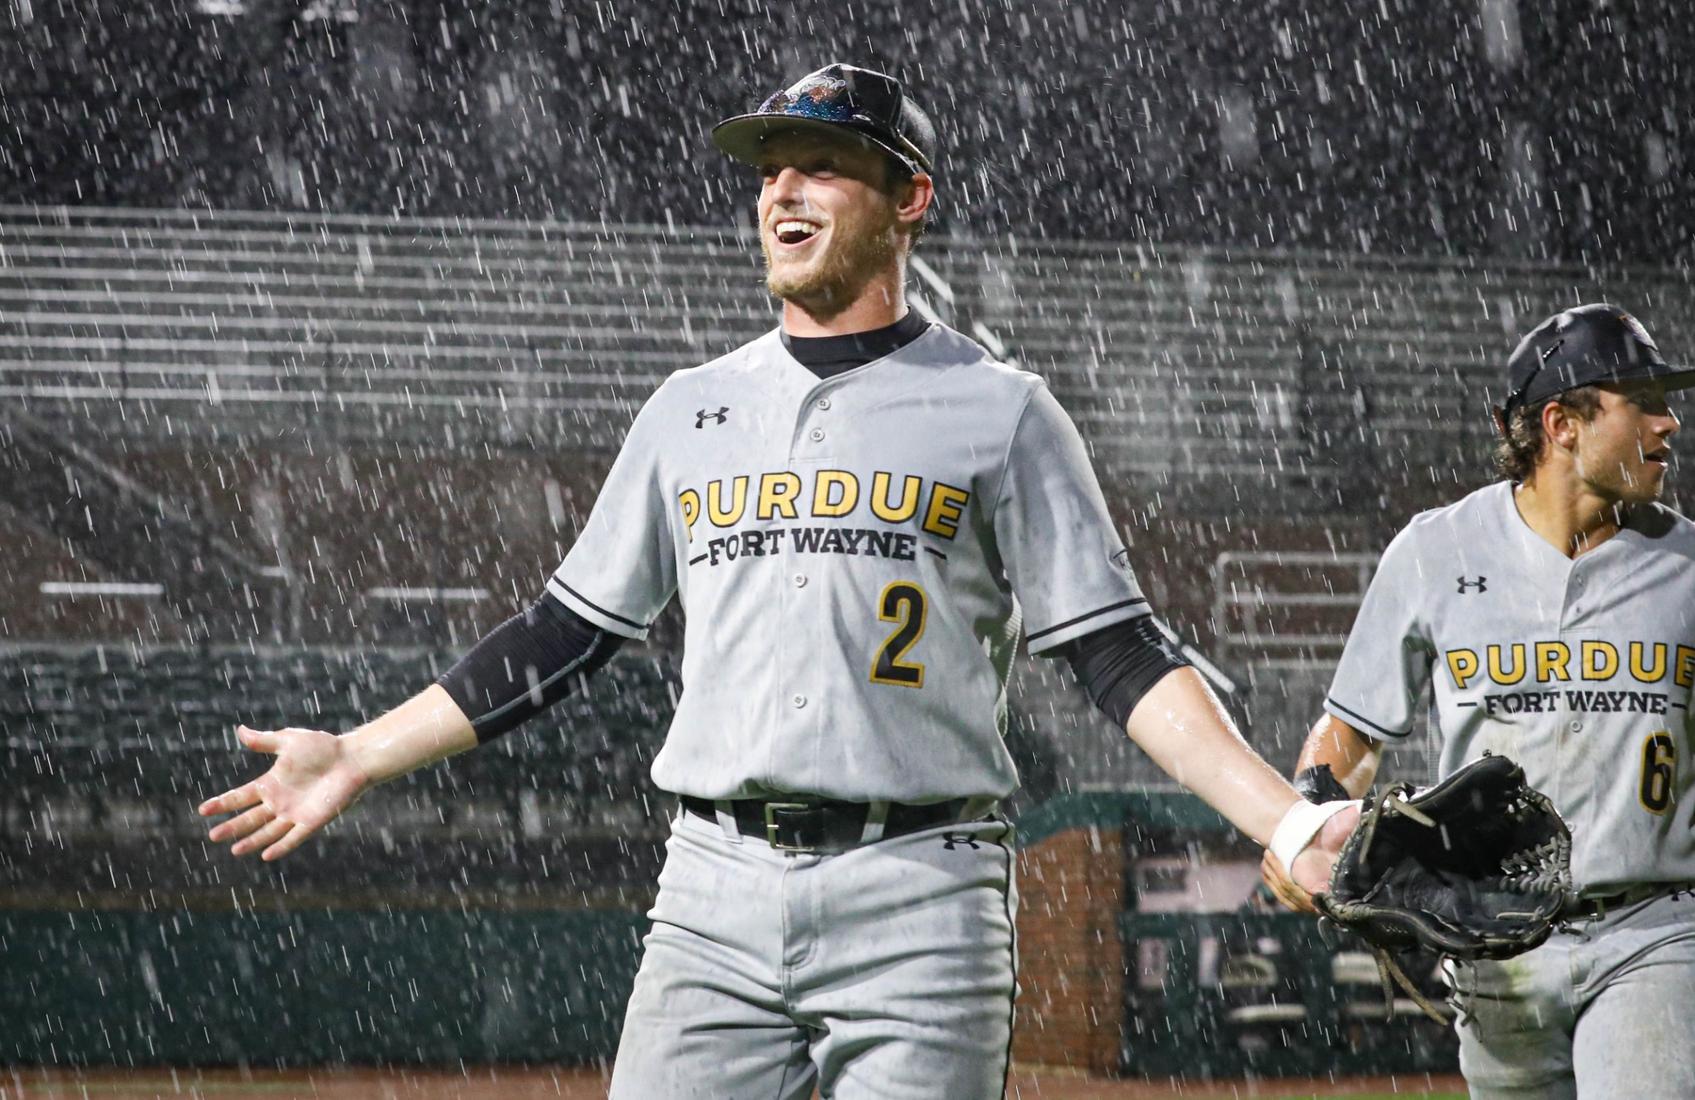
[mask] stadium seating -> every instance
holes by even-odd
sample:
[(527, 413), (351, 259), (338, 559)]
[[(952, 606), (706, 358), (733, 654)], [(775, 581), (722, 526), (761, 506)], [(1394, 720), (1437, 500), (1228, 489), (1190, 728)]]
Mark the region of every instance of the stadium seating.
[[(218, 870), (191, 860), (158, 857), (193, 846), (206, 825), (193, 812), (199, 801), (257, 774), (259, 761), (235, 744), (234, 724), (349, 729), (431, 681), (448, 656), (420, 651), (340, 651), (308, 648), (58, 647), (13, 648), (0, 657), (0, 772), (8, 776), (8, 795), (0, 807), (0, 882), (13, 893), (113, 888), (114, 866), (131, 868), (123, 891), (191, 895), (253, 871), (242, 865)], [(647, 892), (655, 853), (630, 857), (630, 847), (654, 836), (670, 806), (652, 787), (646, 773), (674, 704), (675, 676), (668, 663), (622, 654), (582, 693), (521, 730), (446, 767), (379, 789), (363, 805), (355, 823), (290, 867), (306, 883), (331, 882), (350, 861), (374, 865), (365, 888), (403, 883), (426, 894), (501, 889), (532, 878), (524, 888)], [(442, 840), (450, 841), (452, 875), (442, 880)], [(550, 857), (556, 874), (551, 882), (532, 872)]]
[(169, 430), (221, 434), (335, 427), (386, 440), (451, 426), (460, 439), (508, 441), (535, 430), (572, 443), (608, 446), (618, 438), (633, 407), (667, 374), (734, 346), (772, 325), (750, 247), (728, 232), (671, 233), (634, 227), (520, 225), (332, 217), (316, 218), (7, 208), (0, 214), (0, 394), (44, 415), (96, 423), (109, 432)]
[[(0, 207), (0, 394), (43, 416), (98, 423), (105, 432), (336, 431), (385, 439), (420, 437), (512, 443), (542, 431), (556, 444), (613, 445), (631, 410), (668, 372), (709, 359), (770, 327), (774, 315), (760, 283), (752, 235), (730, 230), (263, 214)], [(1680, 283), (1673, 272), (1605, 272), (1514, 264), (953, 238), (926, 242), (923, 254), (948, 283), (961, 320), (985, 326), (1024, 363), (1048, 376), (1112, 472), (1154, 477), (1163, 490), (1269, 484), (1277, 509), (1326, 507), (1362, 457), (1376, 456), (1376, 474), (1417, 482), (1488, 439), (1484, 396), (1515, 333), (1562, 304), (1609, 294), (1649, 315), (1667, 342), (1682, 340), (1687, 322), (1654, 311)]]

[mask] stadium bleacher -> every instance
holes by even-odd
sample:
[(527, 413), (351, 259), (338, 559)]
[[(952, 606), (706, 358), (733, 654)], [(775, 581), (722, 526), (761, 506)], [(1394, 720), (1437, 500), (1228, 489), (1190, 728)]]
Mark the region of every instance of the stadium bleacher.
[(80, 210), (55, 211), (0, 209), (0, 394), (45, 417), (92, 418), (110, 432), (173, 430), (224, 435), (338, 428), (394, 439), (419, 430), (428, 439), (511, 442), (536, 431), (554, 442), (604, 447), (614, 443), (636, 405), (667, 373), (705, 360), (771, 326), (752, 252), (733, 233), (574, 225), (528, 227), (503, 223)]
[[(265, 881), (243, 864), (217, 868), (173, 855), (197, 847), (205, 826), (193, 810), (200, 800), (251, 775), (252, 762), (232, 738), (237, 721), (265, 729), (297, 724), (344, 730), (401, 701), (444, 668), (451, 654), (387, 649), (130, 647), (122, 645), (13, 647), (0, 654), (0, 772), (8, 777), (8, 796), (0, 809), (0, 879), (13, 897), (107, 890), (189, 897), (226, 892), (231, 883)], [(360, 889), (376, 893), (404, 888), (434, 895), (517, 889), (530, 869), (550, 862), (559, 871), (523, 888), (568, 893), (577, 899), (627, 891), (637, 901), (650, 889), (651, 843), (668, 808), (652, 789), (646, 773), (668, 722), (676, 675), (667, 663), (650, 657), (621, 655), (590, 687), (515, 734), (449, 765), (374, 791), (355, 822), (332, 831), (325, 848), (303, 854), (288, 871), (304, 889), (330, 888), (351, 859), (372, 867)], [(441, 877), (442, 854), (429, 851), (445, 839), (457, 873)]]
[[(446, 659), (524, 601), (570, 541), (633, 410), (666, 374), (716, 356), (773, 324), (751, 235), (733, 230), (321, 215), (0, 207), (0, 397), (14, 479), (0, 497), (40, 567), (11, 578), (7, 675), (27, 662), (43, 684), (60, 658), (80, 714), (127, 723), (129, 706), (213, 741), (258, 698), (274, 702), (262, 720), (353, 722), (373, 693), (327, 653), (357, 645), (415, 687), (419, 651)], [(1566, 302), (1611, 295), (1643, 312), (1668, 347), (1682, 344), (1690, 323), (1664, 307), (1686, 284), (1677, 271), (1597, 271), (1513, 263), (951, 237), (925, 241), (925, 299), (1047, 379), (1082, 429), (1156, 603), (1237, 682), (1256, 742), (1277, 760), (1290, 755), (1312, 713), (1358, 583), (1335, 588), (1325, 569), (1371, 556), (1406, 516), (1483, 480), (1489, 429), (1482, 411), (1502, 352), (1523, 323)], [(1025, 665), (1018, 690), (1033, 748), (1080, 785), (1161, 781), (1046, 667)], [(164, 655), (131, 662), (155, 686), (122, 698), (86, 679), (89, 662), (114, 647)], [(165, 595), (77, 602), (45, 595), (47, 584), (81, 578), (160, 581)], [(266, 668), (241, 666), (245, 695), (210, 682), (210, 656), (247, 644), (273, 654)], [(663, 713), (674, 688), (663, 676), (627, 692), (638, 712)], [(168, 515), (115, 540), (113, 517)], [(216, 572), (218, 581), (183, 596), (186, 579)], [(313, 673), (289, 682), (289, 661), (306, 661)], [(674, 627), (638, 659), (655, 661)]]
[(1645, 315), (1668, 347), (1682, 345), (1692, 333), (1688, 318), (1670, 308), (1688, 288), (1685, 274), (1669, 270), (1608, 271), (1474, 260), (1398, 260), (1360, 256), (1073, 244), (991, 248), (957, 277), (981, 289), (977, 317), (1001, 332), (1025, 364), (1047, 376), (1110, 471), (1153, 478), (1167, 493), (1182, 494), (1182, 509), (1211, 511), (1231, 501), (1243, 512), (1342, 516), (1377, 498), (1360, 496), (1366, 473), (1387, 481), (1399, 509), (1427, 506), (1462, 485), (1480, 480), (1490, 436), (1486, 409), (1506, 353), (1524, 327), (1567, 304), (1612, 297)]
[[(0, 207), (0, 394), (43, 416), (94, 416), (106, 431), (140, 430), (174, 416), (176, 431), (228, 433), (242, 428), (367, 429), (391, 438), (412, 428), (450, 426), (455, 440), (515, 441), (545, 425), (556, 443), (611, 446), (634, 405), (669, 372), (716, 356), (772, 325), (751, 236), (734, 230), (297, 215)], [(923, 255), (951, 284), (956, 300), (1078, 405), (1077, 418), (1108, 462), (1125, 472), (1279, 480), (1326, 460), (1314, 416), (1369, 420), (1370, 445), (1413, 466), (1451, 463), (1454, 451), (1487, 438), (1483, 389), (1521, 322), (1570, 301), (1615, 293), (1655, 320), (1666, 341), (1683, 337), (1686, 321), (1653, 311), (1687, 284), (1675, 271), (1590, 271), (1516, 264), (950, 238), (926, 243)]]

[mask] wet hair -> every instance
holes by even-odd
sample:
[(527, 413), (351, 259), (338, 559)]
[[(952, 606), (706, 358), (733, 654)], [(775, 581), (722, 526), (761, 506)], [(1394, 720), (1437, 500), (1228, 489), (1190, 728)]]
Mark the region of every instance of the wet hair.
[(1533, 405), (1517, 407), (1510, 415), (1503, 434), (1498, 433), (1493, 458), (1496, 471), (1500, 476), (1516, 484), (1528, 480), (1534, 473), (1547, 442), (1542, 423), (1542, 412), (1550, 404), (1562, 405), (1585, 422), (1591, 420), (1600, 407), (1600, 390), (1591, 384), (1568, 390)]

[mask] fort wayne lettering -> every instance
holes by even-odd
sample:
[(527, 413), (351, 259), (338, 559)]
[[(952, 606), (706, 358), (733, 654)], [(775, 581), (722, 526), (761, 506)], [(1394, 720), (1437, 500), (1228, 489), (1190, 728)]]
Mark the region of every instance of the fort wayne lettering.
[[(1599, 640), (1581, 640), (1576, 642), (1540, 641), (1488, 645), (1479, 649), (1456, 648), (1445, 651), (1445, 664), (1455, 687), (1462, 691), (1478, 686), (1495, 685), (1519, 690), (1485, 694), (1476, 702), (1459, 705), (1482, 707), (1489, 716), (1561, 712), (1666, 714), (1669, 708), (1687, 710), (1688, 689), (1695, 685), (1695, 647), (1661, 642), (1630, 641), (1621, 645)], [(1623, 675), (1636, 683), (1626, 690), (1584, 685), (1614, 682)], [(1668, 683), (1680, 688), (1683, 701), (1672, 702), (1667, 692), (1651, 688)]]

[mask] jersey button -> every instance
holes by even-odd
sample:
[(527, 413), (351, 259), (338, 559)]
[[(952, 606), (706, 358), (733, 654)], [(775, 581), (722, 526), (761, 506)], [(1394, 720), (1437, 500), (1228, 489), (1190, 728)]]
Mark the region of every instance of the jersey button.
[(829, 410), (831, 407), (831, 400), (827, 397), (821, 397), (816, 402), (816, 407), (821, 410)]
[(792, 705), (797, 709), (804, 708), (807, 702), (806, 696), (799, 694), (795, 694), (792, 699)]
[(814, 427), (809, 433), (809, 438), (815, 442), (821, 442), (825, 437), (825, 433), (822, 428)]
[(1574, 733), (1582, 731), (1583, 726), (1583, 721), (1574, 719), (1569, 724), (1569, 729)]
[(808, 582), (807, 576), (803, 574), (796, 574), (793, 578), (793, 583), (798, 588), (804, 588)]

